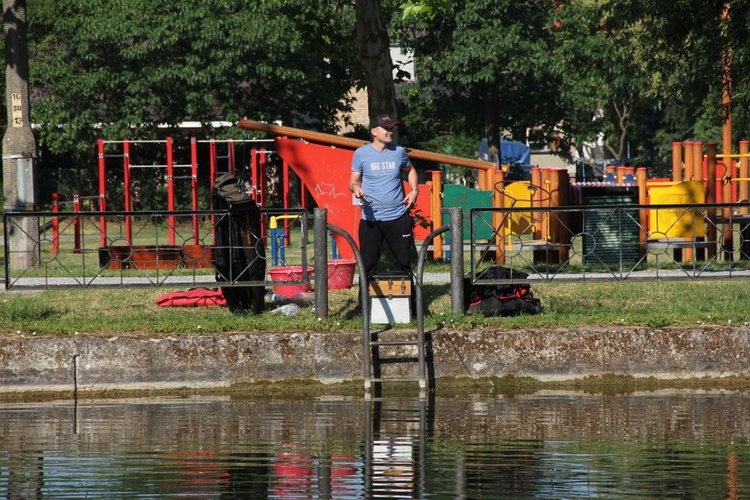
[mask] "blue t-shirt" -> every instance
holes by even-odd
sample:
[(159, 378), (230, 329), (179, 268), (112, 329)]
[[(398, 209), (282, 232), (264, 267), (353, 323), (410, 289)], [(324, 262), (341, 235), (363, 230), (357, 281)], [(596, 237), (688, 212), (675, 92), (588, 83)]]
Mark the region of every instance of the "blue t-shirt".
[(357, 149), (354, 154), (352, 162), (352, 172), (361, 173), (361, 183), (365, 196), (365, 202), (362, 212), (362, 219), (370, 220), (388, 221), (398, 219), (407, 211), (404, 201), (405, 196), (401, 174), (402, 169), (407, 169), (410, 165), (410, 161), (404, 148), (390, 143), (384, 151), (377, 151), (371, 143)]

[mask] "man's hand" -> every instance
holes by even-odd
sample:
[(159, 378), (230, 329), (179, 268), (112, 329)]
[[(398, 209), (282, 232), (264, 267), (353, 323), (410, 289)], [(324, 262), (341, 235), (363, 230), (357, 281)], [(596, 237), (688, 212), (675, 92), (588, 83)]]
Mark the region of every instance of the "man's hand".
[(418, 191), (413, 190), (408, 194), (406, 196), (404, 200), (404, 204), (409, 208), (410, 208), (416, 205), (417, 195), (418, 197)]
[(364, 194), (361, 183), (361, 173), (355, 172), (353, 171), (351, 174), (348, 187), (355, 197), (361, 200), (363, 198)]

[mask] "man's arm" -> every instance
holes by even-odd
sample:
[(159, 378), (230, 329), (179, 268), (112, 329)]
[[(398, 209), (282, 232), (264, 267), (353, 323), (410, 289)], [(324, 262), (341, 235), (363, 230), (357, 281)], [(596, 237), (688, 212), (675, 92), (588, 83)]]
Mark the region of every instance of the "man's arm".
[(416, 200), (419, 192), (418, 189), (418, 175), (416, 170), (414, 166), (410, 163), (408, 167), (407, 181), (411, 188), (411, 191), (405, 196), (404, 204), (410, 207), (416, 204)]
[(360, 198), (364, 194), (361, 185), (361, 173), (357, 172), (352, 172), (350, 177), (349, 186), (350, 191), (357, 197)]

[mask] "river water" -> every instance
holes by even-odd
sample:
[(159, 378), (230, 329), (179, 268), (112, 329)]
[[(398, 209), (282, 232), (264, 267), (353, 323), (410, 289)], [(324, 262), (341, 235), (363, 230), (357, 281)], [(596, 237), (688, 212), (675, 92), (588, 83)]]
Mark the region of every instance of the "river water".
[(610, 396), (568, 392), (541, 392), (519, 396), (468, 395), (449, 397), (367, 399), (325, 396), (305, 399), (210, 397), (121, 399), (0, 404), (0, 498), (437, 498), (750, 498), (750, 392), (663, 391)]

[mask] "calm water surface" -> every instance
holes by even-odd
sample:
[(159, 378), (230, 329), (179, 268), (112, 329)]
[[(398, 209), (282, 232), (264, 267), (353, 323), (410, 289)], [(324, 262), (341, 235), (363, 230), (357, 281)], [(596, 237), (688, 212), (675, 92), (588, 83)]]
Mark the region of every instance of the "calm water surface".
[(374, 400), (326, 397), (305, 400), (212, 398), (107, 400), (28, 404), (0, 404), (0, 498), (376, 498), (750, 498), (750, 393), (672, 391), (610, 396), (565, 392), (548, 392), (514, 397), (479, 395), (444, 398), (401, 398)]

